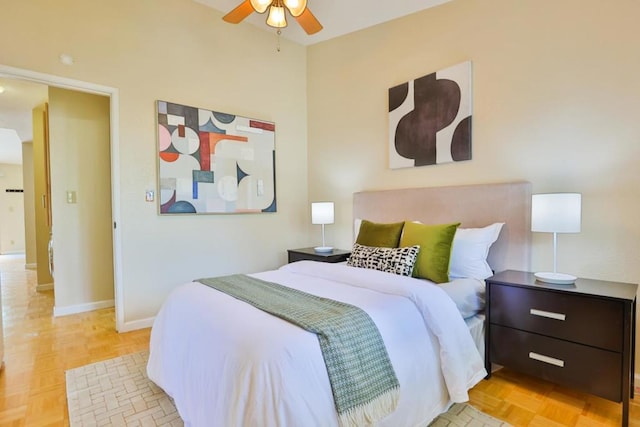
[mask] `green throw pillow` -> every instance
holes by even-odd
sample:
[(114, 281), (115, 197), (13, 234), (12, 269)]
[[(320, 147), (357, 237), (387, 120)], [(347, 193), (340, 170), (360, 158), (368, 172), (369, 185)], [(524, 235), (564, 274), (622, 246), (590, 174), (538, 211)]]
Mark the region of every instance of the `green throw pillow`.
[(460, 223), (433, 225), (428, 225), (412, 222), (405, 222), (400, 247), (419, 245), (420, 251), (412, 273), (413, 277), (428, 279), (436, 283), (443, 283), (449, 281), (449, 266), (453, 239)]
[(399, 244), (404, 222), (394, 223), (374, 223), (366, 220), (362, 220), (356, 242), (357, 243), (364, 246), (377, 247), (397, 248)]

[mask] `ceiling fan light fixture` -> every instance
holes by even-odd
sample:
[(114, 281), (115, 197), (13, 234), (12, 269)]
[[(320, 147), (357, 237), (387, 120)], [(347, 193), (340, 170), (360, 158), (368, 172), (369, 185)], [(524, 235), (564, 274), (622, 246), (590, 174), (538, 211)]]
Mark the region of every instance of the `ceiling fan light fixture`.
[(284, 4), (288, 9), (292, 16), (297, 17), (301, 15), (303, 13), (307, 6), (307, 0), (283, 0)]
[(268, 16), (266, 22), (269, 26), (276, 28), (283, 28), (287, 26), (285, 11), (284, 7), (280, 5), (275, 5), (276, 2), (270, 6)]
[(256, 12), (260, 13), (264, 13), (271, 4), (273, 0), (250, 0), (251, 5)]
[(238, 24), (248, 17), (254, 12), (262, 13), (267, 12), (266, 24), (273, 28), (280, 29), (287, 26), (286, 14), (290, 14), (308, 35), (312, 35), (320, 31), (323, 27), (308, 7), (308, 0), (243, 0), (235, 8), (221, 18), (226, 22), (233, 24)]

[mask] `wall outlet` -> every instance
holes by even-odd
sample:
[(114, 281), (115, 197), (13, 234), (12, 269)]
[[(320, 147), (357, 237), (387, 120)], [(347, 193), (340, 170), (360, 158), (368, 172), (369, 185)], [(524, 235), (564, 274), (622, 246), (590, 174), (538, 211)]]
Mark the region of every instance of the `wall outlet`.
[(77, 201), (76, 191), (67, 191), (66, 193), (67, 203), (71, 204), (75, 204)]
[(152, 202), (154, 201), (154, 197), (155, 195), (153, 190), (147, 190), (145, 193), (145, 201), (148, 202)]

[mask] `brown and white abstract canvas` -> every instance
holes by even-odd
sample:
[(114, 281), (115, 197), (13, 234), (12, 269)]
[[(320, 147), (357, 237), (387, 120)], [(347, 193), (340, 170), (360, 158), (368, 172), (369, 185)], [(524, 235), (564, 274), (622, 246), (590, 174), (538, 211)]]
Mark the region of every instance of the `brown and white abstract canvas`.
[(463, 63), (435, 72), (389, 89), (389, 165), (391, 169), (431, 165), (459, 161), (470, 160), (472, 143), (472, 96), (471, 61)]

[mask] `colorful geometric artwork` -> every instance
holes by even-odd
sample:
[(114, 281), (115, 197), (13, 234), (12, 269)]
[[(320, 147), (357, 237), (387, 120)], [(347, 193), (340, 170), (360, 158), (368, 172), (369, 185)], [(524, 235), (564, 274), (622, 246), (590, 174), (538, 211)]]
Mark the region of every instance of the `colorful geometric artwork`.
[(389, 166), (393, 169), (437, 164), (471, 159), (472, 125), (472, 109), (471, 62), (468, 61), (416, 79), (389, 89)]
[(218, 214), (276, 212), (275, 171), (275, 127), (274, 123), (157, 100), (159, 179), (159, 201), (161, 214)]

